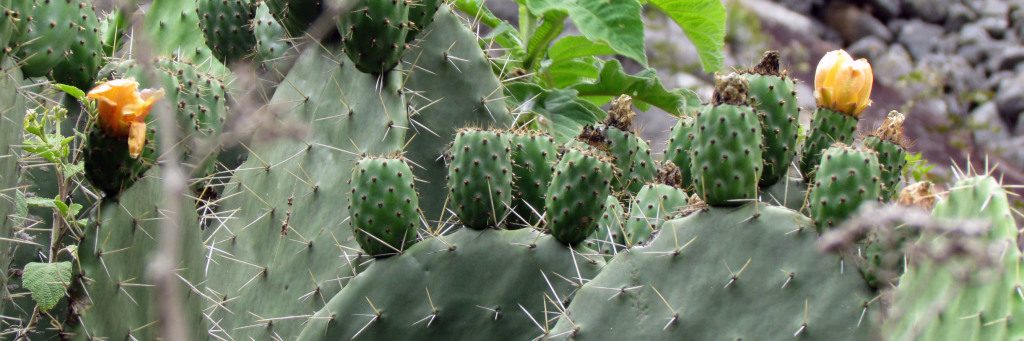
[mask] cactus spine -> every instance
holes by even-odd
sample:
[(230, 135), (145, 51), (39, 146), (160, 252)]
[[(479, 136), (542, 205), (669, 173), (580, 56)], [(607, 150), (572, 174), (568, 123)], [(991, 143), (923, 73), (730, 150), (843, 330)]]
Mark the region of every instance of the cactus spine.
[(762, 139), (761, 126), (755, 113), (748, 103), (748, 83), (744, 77), (733, 74), (716, 78), (713, 106), (698, 114), (695, 124), (696, 129), (691, 164), (691, 172), (695, 178), (694, 186), (697, 194), (710, 206), (737, 206), (756, 198), (763, 163), (762, 158)]

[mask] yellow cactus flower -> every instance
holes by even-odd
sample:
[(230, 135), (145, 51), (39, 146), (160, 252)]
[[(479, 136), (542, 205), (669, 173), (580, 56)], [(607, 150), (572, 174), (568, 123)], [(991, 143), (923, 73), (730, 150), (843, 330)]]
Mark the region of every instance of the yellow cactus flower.
[(116, 137), (127, 137), (130, 157), (136, 158), (140, 155), (145, 144), (146, 138), (146, 126), (145, 119), (154, 103), (163, 97), (164, 93), (162, 89), (155, 90), (149, 89), (138, 91), (139, 84), (133, 79), (117, 79), (100, 84), (88, 92), (87, 98), (96, 100), (98, 104), (98, 124), (105, 134)]
[(873, 81), (873, 74), (871, 66), (865, 58), (854, 60), (845, 50), (836, 50), (828, 53), (821, 59), (816, 69), (814, 95), (818, 106), (846, 114), (857, 118), (871, 103), (870, 97)]

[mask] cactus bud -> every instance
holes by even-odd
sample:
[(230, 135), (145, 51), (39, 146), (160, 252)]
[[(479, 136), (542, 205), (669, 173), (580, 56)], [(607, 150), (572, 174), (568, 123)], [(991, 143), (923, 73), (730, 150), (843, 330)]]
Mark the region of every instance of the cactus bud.
[(815, 87), (814, 94), (818, 106), (840, 112), (855, 117), (859, 117), (860, 113), (871, 104), (870, 96), (873, 80), (871, 65), (864, 59), (854, 60), (845, 50), (836, 50), (828, 53), (822, 58), (817, 67), (815, 75)]

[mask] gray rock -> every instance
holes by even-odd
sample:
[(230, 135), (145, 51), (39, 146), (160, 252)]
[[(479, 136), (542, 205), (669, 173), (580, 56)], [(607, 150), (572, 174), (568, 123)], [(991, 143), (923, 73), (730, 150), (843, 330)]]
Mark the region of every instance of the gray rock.
[(996, 106), (998, 107), (1000, 116), (1010, 125), (1015, 125), (1021, 113), (1024, 112), (1024, 73), (1018, 73), (1012, 78), (1004, 79), (1000, 84), (996, 92), (995, 99)]
[(907, 16), (920, 18), (929, 22), (936, 23), (941, 23), (944, 21), (948, 14), (949, 7), (938, 3), (934, 0), (905, 0), (903, 3), (903, 10)]
[(859, 8), (850, 4), (842, 2), (832, 2), (826, 7), (825, 23), (838, 32), (840, 36), (845, 42), (850, 43), (854, 42), (868, 36), (874, 36), (886, 41), (892, 40), (892, 33), (887, 29), (886, 25), (870, 14)]
[(937, 25), (931, 24), (918, 20), (911, 20), (901, 28), (897, 41), (903, 44), (914, 58), (920, 58), (928, 54), (938, 52), (944, 36), (944, 29)]
[(898, 0), (868, 0), (867, 2), (872, 13), (884, 20), (899, 16), (901, 8), (902, 1)]
[(970, 22), (977, 20), (980, 16), (975, 11), (963, 3), (956, 2), (949, 6), (949, 9), (945, 24), (946, 29), (952, 31), (956, 31), (964, 25)]
[(1009, 1), (1003, 0), (976, 0), (966, 2), (973, 7), (982, 17), (1005, 17), (1010, 12)]
[(1012, 71), (1008, 71), (1007, 70), (995, 72), (990, 74), (985, 83), (983, 89), (997, 89), (1001, 84), (1010, 79), (1014, 77), (1016, 73)]
[(1010, 138), (1008, 127), (1001, 119), (996, 105), (992, 102), (988, 102), (972, 111), (969, 116), (970, 127), (973, 133), (975, 140), (980, 144), (986, 146), (992, 146), (1002, 144)]
[(977, 21), (976, 23), (982, 27), (993, 37), (999, 39), (1003, 38), (1006, 34), (1009, 27), (1009, 22), (1005, 14), (1001, 17), (984, 17)]
[(888, 48), (886, 42), (877, 37), (871, 36), (860, 39), (846, 48), (846, 51), (856, 58), (866, 58), (870, 60), (875, 60)]
[(1005, 49), (1001, 50), (1000, 54), (991, 59), (992, 69), (995, 70), (1014, 70), (1019, 64), (1024, 63), (1024, 46), (1015, 45), (1017, 46), (1009, 46)]
[(910, 55), (904, 47), (898, 44), (893, 44), (890, 48), (873, 62), (873, 70), (876, 79), (884, 84), (891, 85), (896, 85), (901, 78), (913, 71), (914, 65)]

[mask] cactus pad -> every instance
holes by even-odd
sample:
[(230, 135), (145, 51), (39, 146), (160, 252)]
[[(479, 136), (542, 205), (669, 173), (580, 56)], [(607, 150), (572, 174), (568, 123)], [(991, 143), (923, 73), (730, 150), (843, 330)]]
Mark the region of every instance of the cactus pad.
[(402, 158), (394, 158), (371, 157), (359, 161), (353, 170), (350, 209), (353, 231), (356, 240), (365, 252), (374, 256), (385, 256), (399, 254), (416, 241), (416, 234), (420, 221), (418, 209), (419, 201), (414, 187), (412, 171)]
[(547, 192), (545, 205), (548, 227), (555, 238), (564, 243), (574, 245), (584, 241), (597, 227), (597, 223), (606, 209), (605, 204), (598, 198), (606, 198), (611, 192), (611, 182), (615, 173), (614, 166), (603, 156), (586, 150), (568, 149), (555, 167), (555, 173)]
[(448, 182), (451, 206), (465, 226), (476, 229), (500, 226), (505, 220), (511, 204), (513, 175), (510, 155), (511, 151), (507, 137), (504, 132), (473, 129), (464, 129), (458, 132), (452, 146)]
[(358, 69), (366, 73), (381, 74), (391, 70), (398, 64), (405, 49), (405, 44), (410, 25), (409, 20), (410, 0), (362, 0), (351, 9), (338, 24), (338, 29), (343, 38), (346, 52)]
[(857, 117), (847, 115), (829, 109), (819, 108), (812, 118), (810, 130), (803, 145), (799, 168), (805, 180), (813, 179), (815, 169), (818, 165), (825, 150), (837, 142), (847, 144), (853, 143), (858, 121)]
[(762, 136), (760, 123), (756, 114), (747, 103), (747, 81), (739, 76), (731, 75), (717, 79), (713, 106), (706, 109), (699, 113), (694, 124), (696, 129), (691, 166), (695, 192), (707, 204), (713, 206), (737, 206), (756, 198), (759, 178), (762, 170)]
[(904, 118), (903, 114), (892, 110), (879, 128), (864, 140), (865, 147), (875, 150), (877, 154), (882, 170), (883, 192), (883, 200), (888, 201), (893, 199), (900, 190), (900, 184), (904, 167), (907, 163), (906, 159), (907, 153), (906, 147), (907, 143), (902, 131)]
[(233, 62), (250, 53), (255, 41), (255, 37), (251, 23), (254, 17), (255, 5), (249, 0), (200, 0), (196, 3), (200, 26), (206, 39), (207, 44), (217, 58), (226, 64)]
[(809, 191), (808, 203), (812, 217), (819, 229), (835, 227), (854, 214), (861, 205), (866, 202), (879, 200), (881, 192), (880, 170), (877, 157), (873, 151), (864, 151), (838, 144), (824, 152), (813, 182)]
[(511, 156), (513, 164), (514, 184), (513, 206), (515, 225), (537, 225), (543, 213), (545, 200), (545, 195), (552, 177), (553, 167), (557, 158), (557, 150), (554, 142), (554, 138), (548, 135), (529, 131), (515, 131), (508, 134), (512, 152)]
[(742, 75), (748, 80), (751, 104), (757, 111), (761, 121), (764, 147), (763, 153), (764, 165), (760, 183), (763, 188), (774, 184), (787, 174), (790, 164), (795, 156), (799, 122), (799, 109), (794, 80), (786, 76), (786, 71), (780, 69), (779, 53), (775, 51), (768, 51), (758, 65)]

